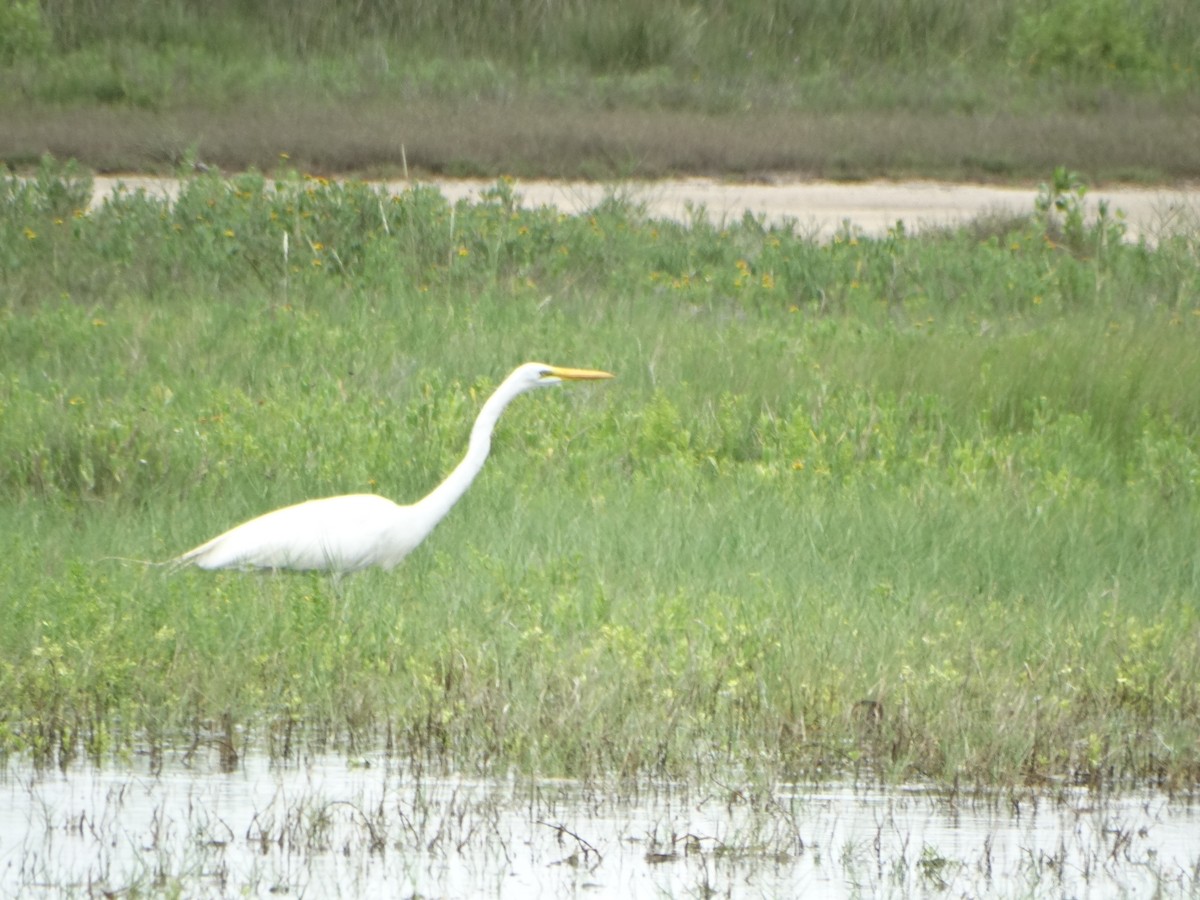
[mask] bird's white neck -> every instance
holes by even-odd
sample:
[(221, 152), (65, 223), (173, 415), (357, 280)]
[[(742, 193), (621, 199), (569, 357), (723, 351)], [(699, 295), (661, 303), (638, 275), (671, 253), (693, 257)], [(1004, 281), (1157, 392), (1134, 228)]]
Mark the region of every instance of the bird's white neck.
[(523, 391), (524, 387), (514, 384), (510, 377), (488, 398), (475, 421), (471, 431), (466, 454), (450, 474), (428, 495), (413, 505), (413, 510), (419, 513), (429, 529), (434, 527), (463, 495), (481, 470), (489, 454), (493, 430), (501, 414), (510, 402)]

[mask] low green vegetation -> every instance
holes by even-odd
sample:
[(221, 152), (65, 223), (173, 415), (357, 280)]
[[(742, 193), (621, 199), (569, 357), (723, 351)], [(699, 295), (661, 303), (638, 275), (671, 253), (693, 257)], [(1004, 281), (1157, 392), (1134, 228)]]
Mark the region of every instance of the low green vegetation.
[[(234, 88), (229, 66), (246, 65), (270, 80), (270, 65), (314, 64), (328, 89), (351, 91), (408, 79), (435, 60), (446, 60), (462, 77), (496, 89), (495, 79), (471, 68), (486, 60), (500, 73), (535, 80), (582, 72), (610, 78), (633, 73), (651, 73), (650, 83), (676, 80), (669, 70), (704, 79), (726, 76), (758, 83), (835, 69), (850, 76), (877, 73), (882, 66), (914, 71), (930, 66), (1001, 70), (1073, 80), (1141, 81), (1167, 87), (1183, 84), (1200, 46), (1200, 17), (1189, 0), (1062, 0), (1052, 3), (1029, 0), (921, 0), (900, 4), (879, 0), (796, 2), (666, 2), (648, 6), (627, 0), (547, 4), (529, 0), (509, 0), (488, 4), (449, 4), (428, 0), (400, 5), (377, 0), (250, 3), (242, 0), (201, 3), (176, 0), (151, 7), (128, 0), (99, 4), (94, 0), (3, 0), (5, 60), (39, 60), (60, 92), (73, 83), (64, 76), (87, 59), (108, 62), (112, 80), (73, 84), (87, 99), (153, 101), (183, 90), (182, 97), (221, 98)], [(176, 83), (155, 84), (154, 73), (182, 76)], [(214, 83), (203, 84), (218, 69), (228, 74)], [(47, 99), (71, 99), (62, 93), (50, 93)]]
[[(88, 177), (46, 161), (33, 179), (0, 179), (0, 445), (0, 747), (47, 761), (199, 739), (284, 751), (301, 740), (387, 744), (398, 753), (461, 767), (577, 776), (742, 771), (811, 777), (855, 771), (985, 785), (1053, 779), (1181, 786), (1200, 780), (1200, 515), (1200, 272), (1196, 232), (1162, 237), (1154, 246), (1124, 244), (1116, 216), (1088, 225), (1078, 214), (1082, 185), (1060, 172), (1029, 216), (940, 233), (868, 239), (848, 231), (826, 245), (749, 218), (723, 226), (652, 221), (617, 193), (583, 216), (520, 208), (507, 181), (476, 205), (451, 205), (430, 188), (389, 196), (366, 185), (300, 177), (191, 178), (174, 204), (125, 191), (90, 209)], [(398, 570), (347, 577), (165, 571), (134, 560), (164, 560), (239, 521), (279, 505), (325, 494), (372, 491), (403, 500), (424, 495), (457, 460), (481, 400), (514, 365), (529, 359), (610, 369), (617, 381), (521, 397), (500, 422), (490, 463), (456, 510)]]
[(909, 0), (773, 0), (639, 3), (634, 0), (473, 3), (300, 0), (296, 2), (71, 0), (0, 0), (0, 159), (25, 166), (47, 151), (118, 171), (171, 167), (190, 153), (215, 166), (272, 170), (283, 152), (298, 166), (341, 172), (416, 170), (451, 174), (651, 177), (683, 171), (745, 176), (778, 171), (834, 177), (929, 175), (944, 177), (1031, 178), (1064, 163), (1094, 179), (1162, 180), (1197, 177), (1200, 9), (1192, 0)]

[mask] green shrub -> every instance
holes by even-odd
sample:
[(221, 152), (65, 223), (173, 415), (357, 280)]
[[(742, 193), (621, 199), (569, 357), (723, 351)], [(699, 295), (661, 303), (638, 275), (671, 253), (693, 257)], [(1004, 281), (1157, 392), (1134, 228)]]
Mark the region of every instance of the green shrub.
[(1085, 78), (1110, 75), (1134, 76), (1147, 74), (1159, 67), (1160, 61), (1152, 46), (1148, 17), (1144, 11), (1146, 5), (1125, 0), (1054, 0), (1054, 2), (1030, 4), (1020, 13), (1012, 44), (1012, 51), (1016, 59), (1035, 73), (1051, 73), (1070, 77)]
[(0, 64), (10, 64), (18, 60), (31, 58), (41, 59), (51, 44), (51, 33), (43, 19), (37, 0), (0, 0)]

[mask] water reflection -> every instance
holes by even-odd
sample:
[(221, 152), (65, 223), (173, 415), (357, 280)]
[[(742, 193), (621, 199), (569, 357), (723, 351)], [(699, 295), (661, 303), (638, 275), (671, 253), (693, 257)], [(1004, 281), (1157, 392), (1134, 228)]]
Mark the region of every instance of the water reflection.
[(208, 761), (122, 768), (85, 766), (39, 773), (10, 762), (0, 789), (0, 896), (100, 895), (128, 891), (178, 893), (191, 897), (274, 894), (313, 897), (406, 896), (456, 897), (603, 896), (1038, 896), (1185, 895), (1200, 891), (1200, 813), (1194, 803), (1152, 794), (1106, 796), (1071, 791), (953, 800), (917, 789), (868, 789), (847, 785), (754, 789), (740, 784), (604, 786), (542, 780), (419, 776), (384, 757), (321, 756), (283, 766), (251, 754), (234, 773), (222, 774), (216, 754)]

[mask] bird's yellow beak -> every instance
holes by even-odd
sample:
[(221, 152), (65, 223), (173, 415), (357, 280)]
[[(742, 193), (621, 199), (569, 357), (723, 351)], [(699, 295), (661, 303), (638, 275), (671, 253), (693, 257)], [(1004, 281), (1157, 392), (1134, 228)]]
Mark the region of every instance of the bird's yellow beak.
[(613, 374), (606, 371), (550, 366), (547, 375), (564, 380), (601, 380), (615, 378)]

